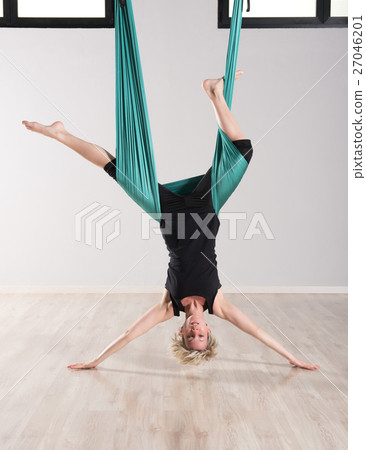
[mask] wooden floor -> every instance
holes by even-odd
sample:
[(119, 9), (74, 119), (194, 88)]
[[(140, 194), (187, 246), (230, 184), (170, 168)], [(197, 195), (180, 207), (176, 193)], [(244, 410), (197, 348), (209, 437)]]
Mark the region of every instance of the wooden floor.
[(178, 365), (167, 353), (170, 337), (183, 319), (175, 318), (157, 327), (102, 363), (96, 370), (72, 371), (66, 368), (67, 364), (92, 359), (145, 310), (161, 298), (155, 294), (109, 294), (80, 321), (85, 314), (102, 296), (96, 294), (0, 295), (1, 345), (0, 384), (0, 449), (40, 449), (49, 450), (82, 449), (174, 450), (274, 449), (345, 450), (347, 445), (347, 299), (345, 295), (250, 294), (249, 298), (291, 340), (292, 344), (241, 294), (227, 295), (228, 299), (245, 311), (249, 316), (299, 358), (306, 358), (294, 348), (293, 343), (315, 363), (320, 364), (322, 372), (312, 372), (292, 367), (279, 355), (223, 320), (207, 315), (207, 320), (220, 344), (218, 357), (206, 366), (186, 367)]

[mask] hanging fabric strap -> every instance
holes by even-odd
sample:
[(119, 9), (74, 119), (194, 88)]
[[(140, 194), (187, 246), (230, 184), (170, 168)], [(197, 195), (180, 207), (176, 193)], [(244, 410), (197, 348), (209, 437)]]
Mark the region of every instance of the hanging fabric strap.
[[(211, 180), (212, 186), (211, 191), (214, 209), (217, 214), (238, 185), (248, 166), (246, 159), (241, 155), (236, 147), (219, 126), (212, 167)], [(230, 110), (232, 103), (240, 37), (242, 22), (243, 0), (235, 0), (232, 13), (230, 32), (227, 54), (225, 75), (224, 80), (224, 97)]]
[[(115, 4), (116, 108), (116, 171), (117, 181), (130, 197), (148, 213), (158, 220), (161, 215), (158, 185), (150, 126), (139, 51), (133, 12), (131, 0), (117, 0)], [(236, 187), (246, 169), (247, 163), (224, 132), (219, 128), (212, 170), (212, 196), (214, 207), (217, 213)], [(224, 94), (227, 104), (231, 108), (242, 19), (243, 0), (235, 0), (231, 22), (231, 26), (225, 72)], [(175, 184), (185, 186), (184, 179), (169, 184), (173, 191)]]
[(115, 1), (115, 40), (116, 86), (116, 172), (117, 182), (136, 203), (146, 212), (160, 214), (160, 205), (158, 187), (150, 125), (149, 120), (140, 58), (134, 18), (131, 0), (119, 0), (125, 5), (121, 7), (118, 1)]

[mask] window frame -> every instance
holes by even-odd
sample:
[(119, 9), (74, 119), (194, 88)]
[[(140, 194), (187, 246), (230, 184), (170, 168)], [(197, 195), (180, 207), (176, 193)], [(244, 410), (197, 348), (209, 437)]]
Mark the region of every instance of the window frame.
[[(103, 18), (21, 18), (17, 17), (18, 7), (18, 0), (3, 0), (4, 15), (0, 19), (0, 27), (37, 28), (114, 28), (114, 1), (120, 0), (105, 0), (105, 6), (106, 16)], [(242, 25), (243, 28), (342, 28), (348, 26), (348, 17), (330, 17), (331, 5), (331, 0), (317, 0), (316, 17), (266, 18), (243, 18)], [(229, 5), (229, 0), (218, 0), (218, 28), (230, 28)], [(246, 0), (244, 0), (245, 7), (246, 9)]]
[(18, 0), (3, 0), (4, 16), (0, 18), (0, 27), (34, 28), (114, 28), (114, 0), (105, 0), (105, 17), (99, 18), (18, 18)]
[[(331, 7), (331, 0), (317, 0), (316, 13), (316, 17), (291, 17), (285, 18), (281, 17), (271, 18), (243, 18), (242, 23), (242, 28), (342, 28), (348, 26), (348, 17), (330, 17)], [(229, 0), (218, 0), (218, 28), (230, 28), (230, 24), (231, 20), (229, 16)], [(246, 0), (244, 0), (244, 12), (246, 9)]]

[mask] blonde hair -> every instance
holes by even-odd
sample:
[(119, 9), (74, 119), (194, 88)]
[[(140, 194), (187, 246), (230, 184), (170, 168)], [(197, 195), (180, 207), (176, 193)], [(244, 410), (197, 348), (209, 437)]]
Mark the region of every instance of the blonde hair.
[(208, 362), (217, 355), (216, 349), (218, 345), (216, 338), (210, 333), (208, 333), (207, 340), (207, 346), (205, 350), (200, 350), (188, 349), (185, 344), (183, 337), (178, 331), (172, 338), (172, 343), (170, 348), (172, 356), (177, 359), (180, 364), (191, 365), (198, 365), (204, 362)]

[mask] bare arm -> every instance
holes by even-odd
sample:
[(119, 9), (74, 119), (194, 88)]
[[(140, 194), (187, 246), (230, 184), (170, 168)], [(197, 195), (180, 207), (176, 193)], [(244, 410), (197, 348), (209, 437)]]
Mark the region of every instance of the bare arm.
[[(217, 316), (230, 322), (244, 332), (254, 337), (267, 346), (275, 351), (288, 360), (291, 364), (308, 369), (314, 370), (320, 367), (316, 365), (299, 360), (287, 350), (276, 340), (262, 329), (242, 311), (234, 305), (227, 301), (222, 294), (219, 294), (217, 299), (215, 299), (214, 306), (214, 312)], [(215, 307), (216, 300), (219, 300), (216, 305)]]
[(164, 293), (163, 299), (157, 304), (151, 308), (114, 341), (103, 350), (98, 356), (98, 357), (88, 362), (78, 363), (66, 366), (73, 369), (86, 369), (95, 367), (110, 356), (120, 350), (133, 340), (142, 335), (158, 324), (171, 318), (174, 314), (172, 306), (167, 297)]

